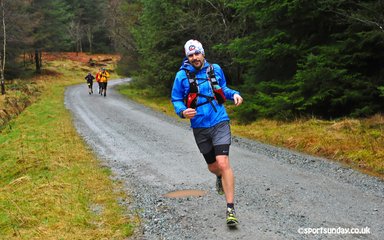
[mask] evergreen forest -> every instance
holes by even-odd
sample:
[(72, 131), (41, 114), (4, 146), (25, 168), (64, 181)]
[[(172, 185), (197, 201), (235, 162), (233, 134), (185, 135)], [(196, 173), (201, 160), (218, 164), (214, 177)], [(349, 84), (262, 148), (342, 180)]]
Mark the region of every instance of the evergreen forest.
[(220, 64), (226, 75), (228, 85), (240, 91), (246, 102), (235, 111), (243, 123), (262, 118), (285, 120), (310, 117), (327, 119), (368, 117), (384, 111), (384, 0), (279, 0), (275, 1), (261, 0), (75, 0), (0, 0), (1, 14), (0, 48), (2, 80), (9, 80), (19, 76), (25, 67), (25, 62), (20, 62), (20, 56), (32, 58), (42, 52), (63, 52), (118, 53), (122, 57), (118, 68), (119, 74), (133, 77), (135, 87), (149, 89), (152, 94), (160, 96), (169, 96), (175, 75), (184, 57), (183, 45), (188, 39), (196, 39), (203, 43), (207, 61)]

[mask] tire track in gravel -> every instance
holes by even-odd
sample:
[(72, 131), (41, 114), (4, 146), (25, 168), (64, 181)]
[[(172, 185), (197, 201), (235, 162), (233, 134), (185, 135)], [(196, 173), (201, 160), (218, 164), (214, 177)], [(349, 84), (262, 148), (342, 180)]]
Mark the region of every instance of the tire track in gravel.
[[(130, 212), (137, 212), (141, 217), (142, 223), (133, 239), (302, 239), (381, 239), (384, 235), (384, 181), (360, 173), (324, 159), (309, 156), (233, 136), (233, 143), (231, 147), (231, 163), (234, 169), (236, 178), (236, 206), (240, 224), (237, 229), (230, 229), (225, 226), (225, 204), (223, 196), (216, 195), (214, 187), (215, 179), (208, 171), (205, 163), (196, 146), (188, 123), (179, 121), (124, 98), (113, 89), (114, 85), (128, 82), (129, 78), (109, 81), (107, 98), (96, 94), (88, 96), (86, 84), (72, 86), (67, 89), (65, 97), (65, 104), (72, 113), (75, 125), (78, 131), (107, 167), (112, 169), (117, 179), (124, 181), (127, 190), (133, 198), (133, 202), (125, 202)], [(305, 228), (315, 228), (319, 231), (331, 228), (361, 229), (366, 227), (370, 228), (370, 234), (298, 234)], [(194, 189), (208, 192), (202, 197), (168, 198), (162, 196), (170, 191)]]

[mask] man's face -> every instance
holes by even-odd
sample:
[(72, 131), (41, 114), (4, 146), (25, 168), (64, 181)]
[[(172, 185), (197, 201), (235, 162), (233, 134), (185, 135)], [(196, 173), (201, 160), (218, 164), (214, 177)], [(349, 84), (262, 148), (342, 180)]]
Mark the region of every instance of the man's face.
[(197, 69), (201, 69), (203, 67), (204, 61), (204, 55), (202, 53), (196, 52), (193, 54), (188, 55), (188, 61)]

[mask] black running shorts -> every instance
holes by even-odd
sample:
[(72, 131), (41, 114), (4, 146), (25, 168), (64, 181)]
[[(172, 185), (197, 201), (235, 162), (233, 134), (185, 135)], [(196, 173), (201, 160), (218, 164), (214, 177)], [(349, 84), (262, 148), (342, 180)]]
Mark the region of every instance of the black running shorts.
[(102, 89), (107, 89), (107, 82), (100, 82), (100, 85)]
[(208, 154), (213, 148), (216, 155), (229, 155), (229, 147), (231, 143), (231, 135), (230, 126), (228, 121), (224, 121), (210, 128), (197, 128), (193, 129), (193, 131), (196, 143), (199, 149), (202, 154)]

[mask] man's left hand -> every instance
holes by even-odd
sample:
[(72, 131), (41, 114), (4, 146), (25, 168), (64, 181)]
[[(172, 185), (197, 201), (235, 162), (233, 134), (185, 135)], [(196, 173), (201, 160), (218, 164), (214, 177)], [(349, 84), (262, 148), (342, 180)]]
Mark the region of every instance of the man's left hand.
[(238, 94), (234, 94), (233, 98), (234, 100), (234, 104), (237, 106), (241, 105), (243, 101), (243, 98)]

